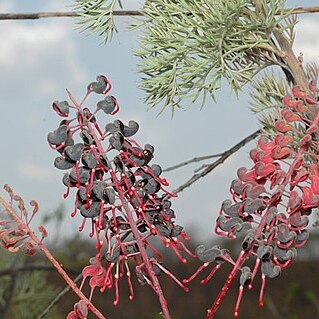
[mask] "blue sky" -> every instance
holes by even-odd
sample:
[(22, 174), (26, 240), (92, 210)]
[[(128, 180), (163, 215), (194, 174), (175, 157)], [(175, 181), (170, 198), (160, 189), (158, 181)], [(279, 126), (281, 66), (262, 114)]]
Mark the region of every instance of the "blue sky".
[[(128, 18), (116, 18), (120, 31), (118, 40), (106, 45), (100, 45), (98, 39), (94, 36), (78, 32), (73, 20), (65, 18), (30, 21), (0, 21), (0, 36), (2, 45), (0, 51), (0, 97), (2, 142), (0, 184), (8, 183), (27, 200), (34, 198), (39, 201), (43, 212), (53, 211), (60, 203), (64, 202), (67, 213), (72, 209), (72, 199), (63, 200), (64, 187), (61, 182), (62, 173), (53, 168), (54, 152), (49, 149), (46, 142), (47, 133), (55, 128), (59, 120), (50, 108), (54, 100), (62, 100), (66, 98), (65, 88), (69, 89), (77, 96), (82, 96), (87, 84), (99, 74), (106, 74), (111, 80), (114, 87), (112, 94), (116, 96), (121, 106), (119, 117), (125, 120), (134, 119), (140, 123), (140, 130), (136, 139), (142, 143), (150, 143), (155, 146), (155, 162), (164, 167), (169, 166), (194, 157), (222, 152), (258, 128), (257, 120), (248, 108), (248, 94), (241, 94), (238, 100), (227, 87), (219, 91), (216, 104), (209, 101), (202, 111), (195, 107), (187, 111), (180, 111), (172, 120), (169, 111), (157, 118), (157, 110), (147, 110), (147, 106), (143, 103), (143, 93), (137, 88), (139, 76), (136, 71), (137, 60), (133, 54), (133, 49), (137, 47), (138, 32), (126, 32)], [(221, 202), (229, 197), (228, 190), (231, 180), (235, 178), (237, 168), (249, 164), (247, 151), (253, 146), (252, 142), (249, 146), (238, 152), (212, 173), (181, 193), (174, 203), (178, 224), (191, 226), (202, 236), (212, 236), (214, 222)], [(306, 61), (316, 61), (319, 50), (319, 40), (315, 31), (319, 28), (318, 15), (302, 16), (297, 28), (296, 52), (303, 52)], [(67, 11), (67, 6), (73, 1), (36, 1), (0, 0), (0, 12)], [(172, 190), (187, 180), (198, 165), (193, 165), (164, 175), (169, 179)], [(63, 229), (65, 234), (76, 230), (80, 220), (74, 222), (67, 218)], [(318, 1), (287, 1), (289, 6), (318, 5)]]

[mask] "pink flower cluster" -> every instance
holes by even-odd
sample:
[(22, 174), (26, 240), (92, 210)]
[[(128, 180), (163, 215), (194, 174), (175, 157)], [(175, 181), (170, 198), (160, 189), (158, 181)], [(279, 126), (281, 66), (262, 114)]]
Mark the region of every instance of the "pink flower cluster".
[[(75, 206), (72, 216), (81, 213), (83, 220), (80, 231), (84, 228), (87, 220), (91, 223), (91, 238), (95, 235), (97, 254), (83, 270), (83, 279), (81, 290), (88, 277), (91, 290), (90, 300), (96, 286), (102, 292), (108, 289), (115, 289), (114, 305), (118, 304), (120, 296), (118, 283), (121, 278), (126, 278), (129, 286), (129, 300), (135, 298), (131, 279), (132, 267), (140, 283), (149, 285), (159, 295), (163, 309), (165, 302), (157, 276), (162, 272), (170, 276), (183, 289), (188, 290), (165, 266), (160, 260), (162, 256), (153, 245), (153, 238), (157, 238), (167, 247), (171, 247), (182, 262), (186, 262), (183, 252), (193, 255), (186, 247), (183, 241), (188, 239), (182, 227), (174, 223), (175, 214), (171, 207), (170, 197), (177, 196), (165, 190), (169, 183), (161, 177), (162, 169), (158, 164), (150, 164), (154, 154), (154, 147), (149, 144), (141, 146), (132, 137), (139, 129), (139, 124), (132, 120), (125, 124), (118, 119), (108, 122), (102, 130), (96, 117), (107, 119), (119, 112), (119, 105), (115, 97), (108, 95), (112, 85), (106, 77), (98, 76), (95, 82), (89, 84), (86, 95), (79, 104), (69, 91), (70, 101), (54, 102), (52, 107), (58, 115), (65, 118), (56, 129), (48, 134), (49, 146), (60, 153), (53, 164), (59, 169), (67, 171), (63, 177), (63, 183), (67, 186), (66, 198), (72, 188), (76, 189)], [(89, 95), (94, 92), (105, 96), (97, 102), (94, 111), (82, 106)], [(75, 116), (70, 118), (71, 109), (75, 111)]]
[[(228, 251), (216, 246), (208, 249), (200, 245), (195, 253), (204, 263), (193, 276), (186, 281), (193, 279), (199, 272), (213, 262), (216, 264), (208, 278), (209, 280), (225, 260), (234, 266), (223, 288), (220, 292), (207, 317), (213, 318), (222, 300), (237, 274), (240, 273), (239, 293), (234, 312), (236, 318), (239, 314), (239, 308), (245, 287), (252, 289), (254, 280), (260, 270), (261, 283), (259, 304), (263, 306), (263, 300), (266, 278), (274, 278), (280, 275), (282, 269), (290, 265), (297, 254), (297, 249), (305, 244), (309, 235), (307, 228), (312, 210), (319, 207), (318, 127), (319, 117), (317, 102), (318, 89), (310, 82), (308, 94), (298, 86), (292, 88), (292, 95), (288, 95), (283, 98), (283, 106), (281, 110), (281, 117), (274, 125), (278, 133), (272, 138), (260, 137), (256, 148), (249, 153), (254, 165), (249, 169), (243, 167), (237, 170), (238, 178), (233, 181), (230, 188), (232, 200), (225, 200), (221, 207), (215, 230), (217, 234), (229, 238), (242, 238), (241, 251), (236, 261), (232, 259)], [(255, 264), (252, 268), (245, 263), (249, 259), (255, 259)], [(206, 283), (208, 279), (201, 282)]]

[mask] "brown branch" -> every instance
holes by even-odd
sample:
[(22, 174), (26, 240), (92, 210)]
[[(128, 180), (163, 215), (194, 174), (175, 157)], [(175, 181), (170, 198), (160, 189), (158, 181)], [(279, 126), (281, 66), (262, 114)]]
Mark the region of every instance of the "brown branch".
[(298, 14), (315, 13), (319, 13), (319, 6), (314, 6), (316, 7), (299, 7), (292, 9), (294, 10), (290, 9), (288, 9), (284, 10), (284, 13), (287, 13), (291, 11), (292, 10), (293, 15), (294, 14)]
[(276, 39), (283, 54), (282, 58), (287, 64), (295, 80), (297, 85), (300, 85), (305, 91), (306, 89), (307, 91), (309, 82), (306, 75), (301, 63), (295, 55), (292, 46), (291, 42), (284, 37), (279, 31), (275, 30), (274, 29), (273, 33)]
[[(7, 288), (4, 293), (3, 300), (4, 298), (4, 306), (1, 310), (1, 315), (2, 313), (1, 319), (6, 317), (6, 315), (9, 310), (14, 296), (14, 292), (17, 284), (17, 274), (13, 272), (10, 276), (11, 277), (9, 286)], [(13, 270), (15, 261), (12, 262), (11, 266)]]
[[(13, 13), (1, 13), (0, 16), (0, 20), (34, 20), (44, 18), (50, 18), (71, 17), (78, 17), (82, 16), (79, 13), (70, 11), (71, 12), (47, 12), (27, 13), (23, 13), (19, 14)], [(140, 16), (144, 14), (140, 11), (135, 11), (131, 10), (127, 11), (123, 10), (119, 10), (117, 11), (113, 11), (114, 16)]]
[(0, 20), (33, 20), (43, 18), (47, 18), (68, 17), (74, 17), (78, 16), (78, 14), (74, 12), (40, 12), (36, 13), (1, 13), (0, 16)]
[[(0, 271), (0, 277), (5, 276), (9, 276), (16, 274), (20, 272), (35, 271), (56, 271), (55, 267), (47, 265), (35, 264), (29, 264), (16, 268), (9, 268), (1, 270)], [(65, 269), (68, 273), (73, 274), (75, 274), (75, 271)]]
[(17, 276), (18, 275), (14, 274), (10, 276), (12, 277), (11, 278), (9, 286), (5, 292), (4, 297), (4, 308), (2, 309), (1, 310), (3, 317), (4, 318), (5, 318), (7, 313), (9, 310), (13, 300), (14, 294), (15, 288), (16, 290), (17, 280)]
[(219, 154), (208, 155), (199, 157), (194, 157), (194, 158), (180, 163), (163, 169), (163, 172), (168, 172), (179, 168), (190, 164), (193, 163), (202, 161), (213, 158), (219, 157), (223, 155), (223, 153), (219, 153)]
[(229, 149), (222, 153), (220, 158), (209, 165), (200, 173), (196, 173), (186, 182), (173, 191), (176, 194), (181, 192), (186, 188), (190, 186), (198, 180), (208, 174), (218, 166), (221, 164), (229, 157), (237, 151), (248, 143), (256, 138), (261, 132), (261, 130), (256, 131), (245, 138)]
[[(78, 17), (81, 15), (76, 12), (71, 11), (69, 12), (48, 12), (26, 13), (4, 13), (0, 14), (0, 20), (34, 20), (42, 18), (49, 18), (72, 17)], [(284, 13), (287, 13), (291, 11), (294, 14), (319, 13), (319, 5), (314, 7), (298, 7), (294, 9), (288, 9), (284, 10)], [(144, 12), (136, 10), (115, 10), (113, 12), (114, 16), (142, 16)]]

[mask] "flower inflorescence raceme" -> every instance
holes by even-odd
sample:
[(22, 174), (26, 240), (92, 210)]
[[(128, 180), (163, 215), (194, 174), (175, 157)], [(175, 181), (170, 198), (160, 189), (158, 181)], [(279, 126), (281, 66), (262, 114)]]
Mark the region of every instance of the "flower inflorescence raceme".
[[(132, 137), (139, 129), (139, 124), (131, 120), (127, 125), (117, 119), (106, 124), (103, 130), (99, 125), (97, 119), (98, 113), (108, 117), (116, 114), (119, 110), (119, 105), (115, 97), (108, 95), (112, 85), (106, 77), (98, 76), (95, 81), (89, 84), (84, 99), (79, 104), (68, 90), (71, 102), (53, 102), (53, 108), (59, 116), (64, 118), (57, 129), (48, 134), (49, 145), (60, 154), (53, 163), (59, 169), (69, 171), (63, 175), (63, 182), (67, 188), (65, 198), (69, 195), (71, 187), (76, 189), (75, 206), (72, 215), (81, 214), (84, 218), (79, 230), (82, 231), (88, 219), (91, 224), (90, 237), (96, 236), (96, 256), (90, 260), (90, 265), (84, 268), (81, 290), (87, 277), (91, 288), (90, 301), (96, 286), (102, 291), (115, 288), (114, 306), (119, 303), (119, 290), (118, 283), (121, 278), (126, 277), (130, 291), (129, 300), (135, 298), (131, 277), (131, 269), (134, 269), (139, 282), (151, 286), (159, 297), (164, 315), (169, 318), (168, 309), (157, 276), (162, 272), (168, 275), (187, 292), (188, 289), (160, 262), (161, 256), (152, 243), (154, 237), (158, 238), (166, 247), (171, 247), (182, 262), (186, 262), (184, 252), (194, 256), (186, 247), (183, 241), (188, 239), (182, 227), (174, 223), (175, 216), (169, 198), (177, 196), (164, 189), (169, 184), (161, 175), (162, 169), (158, 164), (150, 164), (155, 150), (151, 144), (139, 145)], [(97, 103), (94, 112), (82, 106), (91, 93), (101, 94), (105, 97)], [(74, 309), (69, 318), (84, 317), (82, 306)], [(76, 114), (70, 119), (71, 109)]]
[[(241, 251), (236, 261), (232, 259), (228, 250), (216, 246), (208, 248), (202, 245), (197, 248), (196, 253), (203, 264), (189, 279), (184, 280), (184, 284), (191, 280), (210, 264), (215, 263), (214, 267), (208, 277), (201, 282), (206, 283), (220, 267), (222, 263), (226, 261), (232, 264), (233, 268), (224, 285), (208, 314), (207, 318), (213, 318), (222, 300), (235, 278), (239, 273), (239, 292), (233, 316), (238, 317), (240, 304), (245, 287), (252, 289), (254, 280), (260, 270), (261, 286), (259, 303), (262, 307), (266, 279), (279, 276), (283, 268), (289, 266), (297, 255), (297, 249), (305, 244), (309, 236), (307, 228), (311, 211), (319, 206), (319, 202), (318, 131), (319, 115), (317, 108), (318, 89), (311, 82), (309, 86), (309, 93), (304, 92), (298, 85), (292, 88), (292, 95), (284, 96), (281, 116), (275, 124), (277, 133), (272, 140), (266, 137), (260, 137), (256, 148), (250, 151), (250, 157), (253, 162), (252, 168), (239, 168), (237, 172), (238, 178), (232, 181), (230, 189), (232, 200), (227, 199), (222, 204), (215, 228), (216, 233), (227, 238), (233, 238), (242, 237)], [(255, 260), (253, 267), (247, 262), (249, 258)]]

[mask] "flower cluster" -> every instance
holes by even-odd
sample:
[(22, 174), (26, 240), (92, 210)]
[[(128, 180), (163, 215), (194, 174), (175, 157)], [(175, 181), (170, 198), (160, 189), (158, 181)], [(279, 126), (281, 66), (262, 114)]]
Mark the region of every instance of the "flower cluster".
[[(4, 188), (10, 197), (10, 202), (8, 203), (1, 200), (3, 207), (0, 212), (0, 247), (14, 253), (21, 251), (25, 254), (31, 256), (35, 255), (37, 251), (36, 244), (33, 238), (30, 237), (30, 230), (29, 225), (38, 211), (39, 207), (37, 202), (33, 200), (29, 203), (33, 208), (32, 214), (30, 218), (23, 199), (20, 196), (14, 193), (10, 186), (6, 184)], [(44, 226), (39, 226), (38, 229), (42, 236), (41, 241), (47, 236), (47, 232)], [(17, 209), (13, 208), (17, 205)]]
[[(162, 169), (158, 164), (150, 164), (154, 154), (154, 147), (149, 144), (141, 146), (132, 137), (139, 129), (139, 124), (132, 120), (126, 124), (117, 119), (106, 124), (103, 129), (98, 125), (97, 116), (113, 116), (119, 111), (119, 105), (115, 97), (108, 95), (112, 85), (105, 76), (97, 76), (96, 81), (88, 84), (86, 96), (79, 104), (68, 90), (71, 103), (65, 101), (53, 103), (53, 108), (58, 115), (64, 118), (58, 128), (48, 134), (48, 140), (50, 147), (60, 153), (54, 162), (56, 168), (67, 171), (62, 179), (67, 188), (65, 198), (69, 195), (71, 188), (76, 189), (75, 205), (72, 217), (79, 213), (84, 217), (80, 230), (84, 229), (87, 219), (91, 224), (91, 237), (96, 236), (97, 244), (97, 254), (83, 271), (82, 287), (86, 278), (90, 277), (91, 296), (96, 286), (102, 291), (115, 288), (115, 306), (119, 301), (118, 281), (126, 276), (130, 291), (129, 300), (134, 298), (130, 267), (134, 264), (134, 270), (140, 283), (150, 285), (158, 295), (162, 295), (157, 277), (162, 271), (173, 278), (182, 288), (187, 289), (159, 260), (161, 256), (149, 239), (156, 237), (167, 247), (171, 247), (182, 262), (186, 262), (182, 252), (190, 253), (183, 243), (187, 236), (182, 227), (174, 223), (175, 214), (171, 207), (170, 198), (177, 196), (164, 189), (169, 183), (161, 177)], [(103, 95), (103, 99), (97, 102), (93, 112), (82, 105), (92, 92)], [(71, 109), (75, 111), (74, 117), (70, 118)]]
[[(274, 278), (280, 275), (282, 269), (290, 265), (296, 256), (298, 248), (305, 244), (309, 236), (307, 228), (309, 216), (314, 208), (319, 207), (319, 189), (318, 144), (318, 129), (319, 115), (317, 111), (317, 88), (310, 82), (310, 94), (306, 93), (297, 86), (292, 88), (292, 95), (288, 95), (283, 98), (282, 118), (277, 121), (275, 125), (278, 132), (272, 140), (266, 137), (259, 138), (257, 147), (250, 152), (250, 157), (253, 162), (252, 168), (248, 169), (244, 167), (237, 170), (237, 178), (231, 184), (230, 190), (233, 200), (225, 200), (222, 204), (215, 228), (216, 233), (228, 238), (243, 237), (240, 256), (234, 261), (227, 250), (215, 246), (207, 249), (203, 246), (199, 246), (196, 251), (198, 257), (204, 263), (188, 281), (195, 277), (199, 272), (213, 262), (217, 263), (203, 284), (208, 281), (224, 261), (231, 262), (233, 268), (207, 317), (213, 318), (219, 305), (237, 274), (241, 272), (240, 279), (239, 293), (234, 313), (235, 318), (239, 315), (239, 308), (245, 286), (251, 289), (255, 277), (260, 269), (262, 281), (259, 300), (259, 304), (263, 306), (263, 300), (266, 278)], [(255, 258), (255, 265), (251, 268), (246, 265), (247, 258)]]
[(80, 300), (79, 302), (74, 305), (74, 310), (72, 311), (68, 314), (67, 319), (75, 319), (79, 318), (82, 319), (86, 319), (88, 314), (88, 307), (85, 301), (84, 300)]

